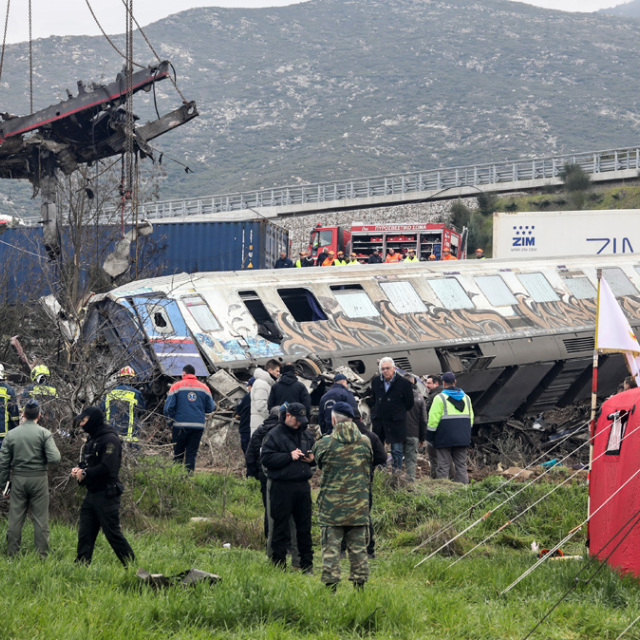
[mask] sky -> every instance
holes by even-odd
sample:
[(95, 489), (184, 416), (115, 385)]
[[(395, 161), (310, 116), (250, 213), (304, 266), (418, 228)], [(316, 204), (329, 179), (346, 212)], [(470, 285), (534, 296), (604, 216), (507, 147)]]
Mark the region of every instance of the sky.
[[(94, 21), (84, 0), (62, 0), (56, 3), (49, 0), (32, 0), (33, 30), (33, 38), (40, 38), (55, 35), (99, 35), (99, 30)], [(133, 0), (134, 16), (143, 27), (169, 15), (190, 8), (208, 6), (243, 8), (269, 7), (296, 4), (301, 0), (182, 0), (178, 3), (173, 0)], [(107, 33), (112, 34), (125, 32), (125, 11), (121, 0), (90, 0), (93, 10)], [(533, 0), (526, 3), (541, 7), (566, 11), (588, 12), (624, 3), (626, 0)], [(28, 39), (28, 23), (27, 2), (11, 2), (7, 38), (8, 43), (22, 42)], [(6, 1), (0, 1), (0, 33), (4, 30), (4, 18), (6, 11)]]

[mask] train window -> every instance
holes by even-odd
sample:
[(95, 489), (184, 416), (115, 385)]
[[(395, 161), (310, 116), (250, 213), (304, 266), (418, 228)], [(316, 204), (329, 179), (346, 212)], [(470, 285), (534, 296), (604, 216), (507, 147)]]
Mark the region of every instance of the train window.
[(258, 335), (271, 342), (279, 344), (282, 340), (283, 336), (259, 297), (255, 291), (239, 291), (238, 294), (242, 300), (250, 314), (251, 314), (258, 326)]
[(450, 309), (474, 308), (473, 303), (457, 279), (453, 278), (440, 278), (442, 279), (426, 280), (429, 284), (445, 308)]
[(492, 276), (483, 276), (475, 277), (474, 280), (491, 305), (496, 306), (517, 305), (517, 300), (502, 278), (497, 275)]
[(221, 326), (213, 314), (205, 300), (199, 295), (182, 297), (182, 302), (187, 308), (200, 328), (204, 331), (216, 331), (221, 329)]
[(165, 335), (170, 335), (175, 333), (172, 325), (165, 308), (160, 304), (146, 304), (146, 309), (154, 329), (158, 334)]
[(278, 293), (292, 315), (295, 321), (300, 322), (306, 322), (323, 320), (327, 320), (327, 317), (323, 311), (318, 301), (312, 292), (303, 288), (293, 288), (289, 289), (277, 289)]
[(593, 299), (597, 297), (597, 293), (596, 289), (587, 277), (584, 276), (580, 277), (562, 278), (562, 279), (572, 295), (577, 299)]
[(330, 287), (336, 299), (345, 313), (350, 318), (355, 318), (378, 317), (378, 312), (368, 295), (363, 289), (361, 285), (336, 285)]
[(620, 268), (603, 268), (602, 275), (607, 281), (614, 295), (618, 297), (629, 295), (636, 295), (638, 292), (626, 275)]
[(410, 282), (382, 282), (380, 285), (385, 294), (399, 313), (422, 313), (426, 312), (426, 306), (413, 287)]
[(527, 274), (521, 274), (517, 276), (519, 280), (526, 289), (534, 301), (540, 303), (547, 302), (558, 301), (559, 297), (549, 283), (545, 276), (541, 273), (529, 273)]

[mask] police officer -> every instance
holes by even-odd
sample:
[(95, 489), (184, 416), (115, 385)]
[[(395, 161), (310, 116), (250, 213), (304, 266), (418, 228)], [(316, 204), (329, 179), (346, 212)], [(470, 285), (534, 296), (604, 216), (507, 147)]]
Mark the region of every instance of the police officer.
[(126, 366), (119, 370), (117, 377), (118, 384), (106, 394), (102, 406), (106, 421), (127, 443), (138, 443), (139, 427), (141, 412), (146, 409), (144, 398), (141, 392), (130, 384), (134, 379), (136, 374), (132, 367)]
[(0, 363), (0, 448), (8, 431), (17, 426), (19, 421), (19, 411), (15, 391), (11, 385), (5, 379), (5, 367)]
[(81, 427), (89, 436), (83, 450), (83, 458), (80, 466), (73, 468), (71, 474), (87, 491), (81, 508), (78, 535), (78, 542), (76, 562), (90, 565), (97, 536), (101, 529), (121, 563), (126, 566), (135, 560), (134, 552), (122, 532), (120, 524), (120, 497), (124, 489), (119, 477), (122, 453), (122, 445), (119, 437), (112, 427), (105, 423), (102, 411), (97, 407), (89, 407), (76, 417)]
[(434, 398), (429, 411), (427, 434), (427, 440), (433, 444), (436, 449), (437, 459), (436, 478), (448, 478), (451, 462), (455, 468), (455, 481), (468, 485), (467, 462), (467, 450), (471, 442), (471, 429), (473, 424), (474, 414), (470, 398), (456, 385), (455, 375), (451, 372), (447, 372), (442, 375), (443, 391)]

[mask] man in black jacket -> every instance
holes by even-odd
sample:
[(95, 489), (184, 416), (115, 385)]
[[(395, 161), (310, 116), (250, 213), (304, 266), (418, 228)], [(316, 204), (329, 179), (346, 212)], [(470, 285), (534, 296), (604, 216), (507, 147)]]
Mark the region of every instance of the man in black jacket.
[(293, 363), (286, 363), (282, 369), (282, 374), (271, 388), (268, 400), (268, 407), (269, 411), (275, 406), (281, 406), (286, 403), (290, 404), (295, 403), (299, 403), (305, 406), (307, 416), (310, 415), (311, 403), (311, 399), (306, 386), (296, 378), (295, 369)]
[(267, 496), (268, 514), (272, 523), (270, 558), (275, 565), (285, 568), (287, 549), (290, 537), (289, 530), (289, 520), (292, 515), (295, 523), (300, 561), (300, 568), (305, 572), (311, 572), (313, 563), (313, 553), (311, 537), (311, 527), (312, 505), (309, 481), (313, 474), (312, 466), (314, 459), (311, 450), (315, 440), (306, 430), (308, 419), (305, 407), (299, 403), (291, 403), (281, 415), (279, 424), (271, 430), (263, 440), (260, 459), (268, 479), (267, 486)]
[(371, 390), (373, 397), (372, 418), (373, 430), (383, 442), (390, 442), (393, 470), (399, 472), (402, 467), (404, 443), (406, 436), (406, 421), (407, 411), (413, 407), (414, 399), (412, 384), (401, 375), (397, 373), (393, 359), (389, 357), (385, 357), (380, 360), (379, 367), (380, 374), (373, 377), (371, 381)]
[(88, 489), (81, 508), (78, 536), (78, 544), (76, 562), (90, 564), (97, 536), (101, 529), (118, 558), (125, 567), (135, 560), (134, 552), (122, 532), (120, 524), (120, 497), (124, 488), (118, 476), (121, 463), (122, 447), (121, 441), (114, 429), (105, 423), (102, 411), (97, 407), (87, 407), (77, 418), (81, 427), (89, 436), (83, 451), (83, 461), (80, 466), (72, 469), (71, 474), (79, 483)]

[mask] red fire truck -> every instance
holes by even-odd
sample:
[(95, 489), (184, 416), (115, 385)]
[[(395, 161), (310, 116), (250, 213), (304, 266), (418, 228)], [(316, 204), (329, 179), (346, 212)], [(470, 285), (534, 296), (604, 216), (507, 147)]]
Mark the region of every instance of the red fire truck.
[(383, 260), (390, 248), (405, 255), (409, 249), (414, 249), (418, 258), (422, 261), (427, 261), (430, 255), (434, 255), (436, 260), (440, 260), (444, 249), (449, 249), (454, 257), (461, 259), (466, 258), (466, 233), (459, 234), (455, 229), (439, 223), (392, 224), (366, 225), (357, 223), (350, 227), (317, 225), (312, 231), (309, 248), (314, 258), (325, 249), (336, 252), (344, 250), (346, 257), (353, 251), (361, 262), (366, 262), (376, 247), (380, 250)]

